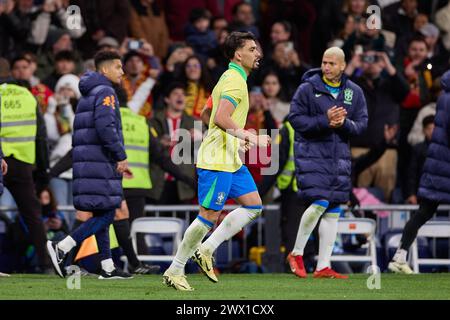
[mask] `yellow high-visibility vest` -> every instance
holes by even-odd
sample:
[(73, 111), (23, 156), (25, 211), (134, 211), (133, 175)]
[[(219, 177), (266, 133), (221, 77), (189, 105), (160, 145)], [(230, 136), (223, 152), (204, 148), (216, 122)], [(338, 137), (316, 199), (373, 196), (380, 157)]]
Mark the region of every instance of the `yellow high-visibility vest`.
[(17, 85), (7, 83), (0, 85), (1, 106), (0, 115), (1, 126), (0, 135), (0, 140), (2, 144), (2, 149), (5, 157), (11, 156), (18, 160), (31, 164), (35, 164), (36, 154), (35, 147), (36, 143), (37, 125), (37, 113), (36, 115), (37, 102), (32, 93), (27, 89)]
[(134, 188), (143, 189), (151, 189), (152, 185), (150, 176), (149, 159), (149, 145), (150, 141), (149, 130), (145, 117), (134, 113), (129, 108), (120, 108), (122, 122), (122, 126), (125, 148), (129, 166), (133, 174), (133, 178), (129, 179), (123, 179), (123, 188), (126, 189)]
[(289, 134), (289, 149), (288, 160), (284, 167), (282, 172), (277, 178), (277, 185), (280, 190), (287, 189), (292, 182), (293, 191), (297, 192), (298, 190), (297, 183), (295, 175), (294, 149), (294, 136), (295, 132), (290, 123), (287, 120), (284, 124), (288, 130)]

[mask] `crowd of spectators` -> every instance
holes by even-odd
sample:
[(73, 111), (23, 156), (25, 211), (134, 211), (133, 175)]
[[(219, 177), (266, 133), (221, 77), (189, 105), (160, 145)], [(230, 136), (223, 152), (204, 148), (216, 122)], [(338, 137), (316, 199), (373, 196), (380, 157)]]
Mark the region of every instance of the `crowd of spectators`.
[[(259, 69), (249, 76), (250, 107), (247, 128), (262, 129), (281, 128), (290, 107), (290, 101), (306, 71), (320, 65), (323, 51), (330, 46), (340, 46), (346, 54), (347, 67), (344, 73), (363, 88), (368, 107), (369, 121), (367, 133), (352, 140), (352, 154), (356, 157), (385, 143), (385, 129), (395, 130), (396, 138), (390, 140), (385, 152), (376, 163), (355, 178), (355, 187), (370, 188), (381, 202), (417, 204), (417, 184), (431, 132), (436, 100), (440, 92), (440, 76), (449, 68), (450, 52), (450, 1), (408, 0), (247, 0), (5, 0), (0, 2), (0, 75), (2, 82), (10, 78), (22, 81), (36, 97), (47, 128), (50, 166), (55, 165), (71, 148), (71, 134), (75, 108), (80, 97), (78, 86), (79, 78), (83, 73), (94, 68), (92, 57), (99, 50), (114, 50), (121, 53), (125, 75), (122, 82), (128, 101), (124, 102), (132, 111), (146, 117), (169, 155), (178, 139), (174, 134), (179, 127), (191, 130), (193, 141), (201, 135), (194, 126), (218, 78), (229, 66), (221, 48), (227, 35), (233, 31), (251, 31), (258, 39), (258, 44), (263, 56)], [(55, 205), (72, 205), (71, 170), (50, 179), (49, 188), (40, 190), (44, 221), (48, 230), (66, 231), (67, 226), (61, 224)], [(178, 182), (170, 175), (155, 168), (151, 171), (153, 183), (152, 197), (147, 202), (159, 204), (196, 203), (196, 191)], [(379, 29), (370, 27), (375, 17), (366, 9), (373, 3), (381, 8)], [(261, 180), (260, 171), (262, 164), (248, 164), (257, 182)], [(182, 166), (185, 173), (195, 177), (194, 164)], [(7, 192), (0, 200), (0, 204), (10, 204)]]

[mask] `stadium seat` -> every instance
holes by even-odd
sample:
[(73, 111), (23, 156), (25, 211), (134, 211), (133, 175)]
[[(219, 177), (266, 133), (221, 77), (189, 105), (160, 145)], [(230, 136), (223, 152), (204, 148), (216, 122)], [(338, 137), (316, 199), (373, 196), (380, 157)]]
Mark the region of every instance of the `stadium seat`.
[[(140, 261), (152, 261), (169, 262), (173, 260), (178, 247), (181, 242), (183, 233), (185, 228), (185, 221), (179, 218), (159, 217), (145, 217), (134, 220), (131, 226), (131, 238), (134, 249), (137, 253), (137, 256)], [(146, 254), (140, 254), (137, 249), (137, 234), (144, 234), (145, 243), (147, 248)]]
[[(418, 232), (418, 237), (437, 238), (450, 238), (450, 220), (431, 220), (421, 227)], [(450, 265), (450, 259), (428, 258), (419, 258), (417, 240), (412, 244), (411, 251), (411, 257), (412, 261), (413, 269), (415, 273), (419, 273), (419, 265)]]
[(369, 246), (368, 247), (365, 255), (359, 255), (341, 254), (331, 256), (331, 261), (362, 262), (370, 262), (372, 266), (377, 266), (376, 242), (375, 239), (376, 223), (374, 220), (366, 218), (340, 218), (338, 224), (338, 234), (361, 234), (367, 236)]

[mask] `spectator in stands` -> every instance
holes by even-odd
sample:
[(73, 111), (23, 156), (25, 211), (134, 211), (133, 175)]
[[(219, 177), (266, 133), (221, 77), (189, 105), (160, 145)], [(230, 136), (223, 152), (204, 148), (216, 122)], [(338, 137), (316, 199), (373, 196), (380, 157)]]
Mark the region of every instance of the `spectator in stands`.
[(48, 37), (49, 30), (56, 29), (62, 29), (67, 31), (72, 39), (79, 39), (86, 31), (86, 28), (84, 24), (82, 14), (75, 12), (70, 12), (70, 18), (76, 21), (77, 25), (71, 25), (69, 19), (69, 13), (66, 9), (70, 6), (69, 0), (44, 0), (41, 9), (32, 23), (32, 43), (36, 45), (43, 45)]
[[(186, 106), (186, 101), (185, 88), (183, 84), (175, 82), (170, 85), (165, 94), (164, 100), (166, 104), (165, 110), (161, 111), (157, 111), (151, 121), (151, 125), (155, 130), (160, 141), (171, 156), (175, 145), (180, 142), (181, 137), (176, 129), (184, 129), (190, 131), (192, 140), (198, 136), (194, 127), (194, 118), (190, 116), (185, 112)], [(150, 198), (154, 199), (158, 204), (177, 204), (181, 202), (193, 199), (196, 193), (189, 186), (182, 182), (176, 180), (168, 173), (164, 174), (163, 170), (155, 164), (151, 164), (151, 179), (154, 187), (150, 190)], [(191, 177), (195, 177), (195, 167), (192, 161), (192, 164), (181, 164), (179, 167), (185, 176)]]
[(65, 50), (58, 52), (55, 56), (55, 68), (53, 72), (47, 77), (42, 82), (50, 88), (50, 89), (54, 91), (57, 82), (63, 75), (76, 73), (76, 59), (72, 51)]
[(51, 190), (47, 188), (43, 189), (39, 196), (42, 209), (42, 217), (44, 224), (45, 229), (47, 233), (47, 239), (50, 240), (57, 241), (63, 239), (69, 232), (69, 227), (66, 222), (63, 212), (57, 209), (58, 204)]
[(35, 74), (37, 70), (37, 57), (34, 53), (30, 52), (27, 52), (23, 53), (23, 55), (30, 63), (30, 67), (32, 74), (31, 78), (29, 80), (30, 84), (32, 88), (40, 83), (41, 83), (41, 81)]
[[(268, 130), (269, 135), (272, 129), (277, 129), (277, 124), (272, 115), (268, 99), (264, 95), (260, 87), (253, 87), (249, 95), (249, 109), (246, 123), (244, 127), (245, 130), (255, 130), (257, 133), (264, 129)], [(255, 146), (245, 153), (245, 160), (244, 162), (251, 174), (257, 185), (261, 182), (263, 177), (261, 173), (261, 169), (268, 166), (270, 162), (270, 147), (265, 147)]]
[(155, 55), (161, 59), (162, 59), (166, 56), (169, 44), (169, 35), (168, 28), (166, 24), (165, 13), (158, 0), (131, 0), (129, 27), (131, 37), (139, 39), (144, 38), (152, 45), (155, 51)]
[(421, 108), (416, 118), (412, 128), (408, 135), (408, 143), (413, 146), (424, 141), (425, 139), (422, 122), (426, 116), (434, 116), (436, 113), (436, 102), (438, 98), (442, 91), (441, 88), (440, 79), (436, 79), (433, 83), (433, 85), (430, 90), (430, 101), (428, 104)]
[(270, 36), (270, 38), (272, 45), (273, 45), (281, 41), (287, 41), (291, 40), (292, 30), (292, 26), (290, 22), (286, 21), (278, 21), (272, 25)]
[(442, 42), (439, 37), (440, 33), (439, 29), (433, 24), (428, 23), (420, 28), (419, 32), (423, 35), (428, 46), (427, 67), (431, 72), (433, 78), (440, 77), (449, 67), (450, 52), (445, 48)]
[(97, 44), (98, 51), (103, 50), (119, 50), (120, 45), (119, 44), (119, 43), (115, 38), (107, 36), (105, 36), (98, 41)]
[(122, 85), (126, 91), (128, 96), (128, 107), (134, 112), (147, 117), (151, 117), (153, 110), (153, 100), (152, 91), (160, 71), (159, 68), (159, 64), (153, 59), (153, 48), (149, 43), (145, 42), (144, 46), (138, 51), (132, 50), (125, 54), (123, 58), (124, 70), (125, 74), (122, 80)]
[[(409, 90), (409, 84), (403, 76), (392, 64), (389, 58), (385, 52), (367, 51), (362, 54), (355, 54), (346, 69), (346, 75), (353, 76), (352, 78), (363, 90), (367, 105), (369, 118), (367, 130), (361, 135), (352, 139), (351, 142), (353, 156), (358, 156), (367, 152), (371, 149), (378, 147), (384, 140), (384, 127), (399, 127), (399, 105), (407, 95)], [(357, 187), (369, 187), (374, 186), (379, 188), (383, 191), (384, 199), (388, 200), (395, 186), (396, 180), (396, 171), (397, 153), (395, 149), (389, 148), (380, 159), (369, 168), (359, 175)], [(362, 73), (359, 77), (358, 73)]]
[(213, 84), (208, 70), (202, 59), (198, 56), (195, 55), (188, 58), (181, 67), (178, 74), (175, 77), (176, 81), (183, 83), (185, 86), (185, 112), (190, 116), (197, 118), (199, 118), (202, 110), (206, 102), (212, 91)]
[(20, 53), (24, 48), (30, 32), (31, 30), (31, 17), (26, 18), (23, 6), (23, 1), (19, 1), (16, 7), (16, 1), (12, 0), (7, 0), (0, 3), (0, 56), (5, 57), (10, 59)]
[(222, 29), (219, 34), (217, 40), (218, 38), (218, 46), (211, 52), (210, 57), (207, 62), (208, 67), (210, 71), (213, 83), (217, 82), (223, 72), (227, 71), (229, 61), (225, 56), (224, 52), (223, 47), (225, 40), (229, 34), (228, 29)]
[(222, 16), (216, 16), (211, 19), (211, 28), (214, 32), (216, 36), (217, 41), (219, 42), (219, 40), (221, 37), (222, 31), (227, 29), (228, 27), (228, 21)]
[(362, 47), (364, 51), (368, 50), (372, 50), (381, 51), (385, 50), (385, 39), (380, 29), (373, 28), (369, 29), (367, 26), (367, 15), (356, 20), (356, 25), (355, 30), (347, 39), (344, 43), (343, 48), (342, 48), (346, 54), (346, 56), (350, 59), (358, 46)]
[[(56, 103), (51, 103), (44, 114), (44, 118), (46, 122), (48, 138), (49, 140), (50, 150), (52, 151), (55, 145), (59, 143), (62, 136), (68, 133), (70, 133), (73, 127), (74, 111), (76, 108), (77, 103), (81, 95), (78, 88), (79, 78), (72, 74), (67, 74), (60, 78), (55, 89), (54, 99)], [(71, 140), (69, 140), (69, 147), (71, 144)]]
[(62, 51), (71, 51), (72, 56), (73, 55), (76, 62), (76, 74), (80, 73), (81, 69), (81, 57), (78, 51), (74, 50), (73, 43), (68, 32), (64, 30), (60, 29), (54, 29), (49, 31), (44, 49), (38, 55), (38, 68), (36, 74), (39, 79), (44, 79), (50, 75), (54, 71), (56, 62), (55, 61), (56, 55)]
[(364, 16), (366, 12), (368, 5), (370, 4), (368, 0), (344, 0), (342, 9), (342, 13), (350, 15), (356, 19), (358, 19)]
[(426, 158), (427, 152), (431, 139), (434, 128), (434, 115), (430, 115), (426, 117), (422, 120), (423, 133), (426, 139), (422, 142), (417, 144), (413, 147), (412, 156), (410, 160), (408, 174), (408, 179), (406, 187), (406, 203), (413, 204), (417, 204), (418, 202), (417, 195), (420, 179), (422, 172), (423, 167)]
[(106, 36), (110, 36), (122, 42), (127, 35), (127, 31), (130, 17), (130, 6), (129, 1), (117, 0), (72, 0), (70, 4), (75, 5), (80, 7), (82, 17), (86, 26), (86, 32), (81, 38), (77, 40), (78, 47), (83, 54), (83, 59), (91, 58), (94, 54), (96, 50), (96, 45), (99, 40)]
[(189, 15), (193, 8), (204, 8), (211, 12), (212, 16), (218, 16), (220, 12), (219, 11), (218, 0), (188, 0), (190, 1), (182, 0), (163, 0), (164, 7), (164, 11), (166, 15), (167, 24), (169, 29), (170, 39), (174, 41), (184, 41), (184, 29), (189, 20)]
[(229, 26), (231, 31), (239, 31), (243, 32), (247, 31), (251, 32), (255, 35), (258, 40), (260, 36), (259, 28), (255, 24), (255, 20), (252, 6), (248, 2), (242, 1), (235, 5), (232, 10), (233, 19)]
[[(33, 74), (33, 63), (24, 55), (22, 56), (18, 56), (12, 60), (11, 67), (12, 67), (11, 74), (14, 79), (26, 81), (31, 87), (31, 91), (38, 101), (39, 108), (42, 113), (45, 113), (50, 103), (51, 105), (56, 103), (53, 97), (53, 91), (44, 84), (39, 82), (39, 80)], [(35, 83), (33, 86), (33, 82)]]
[(284, 42), (279, 42), (275, 45), (272, 57), (268, 59), (268, 61), (261, 66), (259, 74), (263, 74), (269, 70), (274, 70), (279, 76), (282, 88), (284, 88), (287, 98), (290, 99), (293, 95), (300, 82), (302, 75), (307, 71), (308, 67), (301, 61), (299, 56), (293, 45), (293, 43), (289, 41), (282, 41)]
[(268, 105), (268, 109), (276, 124), (277, 129), (281, 127), (285, 118), (289, 112), (290, 107), (290, 103), (286, 99), (283, 91), (281, 85), (278, 75), (274, 71), (270, 71), (264, 75), (261, 88)]
[(344, 17), (345, 21), (343, 26), (337, 34), (335, 38), (329, 43), (329, 46), (337, 46), (341, 48), (343, 47), (345, 43), (348, 39), (356, 30), (357, 25), (356, 20), (352, 15), (348, 14)]
[(284, 21), (278, 21), (273, 24), (271, 28), (270, 35), (270, 45), (268, 45), (266, 50), (263, 51), (266, 53), (266, 58), (270, 58), (273, 52), (274, 47), (277, 43), (282, 42), (292, 41), (294, 47), (297, 51), (299, 49), (297, 45), (293, 40), (292, 34), (293, 30), (292, 24), (288, 21), (282, 20)]
[(196, 54), (206, 61), (206, 60), (210, 55), (211, 53), (218, 45), (216, 37), (214, 31), (209, 29), (210, 24), (211, 14), (208, 10), (201, 8), (196, 8), (191, 11), (189, 18), (189, 23), (185, 29), (185, 36), (187, 44), (191, 46)]
[[(53, 142), (50, 154), (50, 166), (52, 167), (72, 148), (72, 135), (74, 116), (74, 112), (81, 96), (78, 86), (79, 82), (79, 77), (69, 74), (61, 77), (56, 85), (55, 94), (55, 99), (57, 103), (56, 107), (51, 115), (50, 110), (45, 114), (45, 118), (49, 137), (53, 136), (57, 137)], [(73, 205), (72, 188), (72, 170), (70, 169), (51, 179), (50, 185), (55, 195), (57, 202), (62, 205)]]
[[(383, 24), (386, 29), (395, 33), (398, 39), (405, 38), (412, 36), (414, 28), (414, 23), (415, 17), (419, 14), (417, 9), (418, 5), (418, 0), (402, 0), (399, 2), (397, 2), (385, 8), (384, 9), (384, 14), (382, 14)], [(396, 44), (400, 44), (398, 40)]]
[(395, 55), (398, 60), (405, 57), (407, 55), (409, 42), (414, 35), (422, 34), (420, 31), (420, 29), (429, 23), (429, 17), (423, 13), (419, 13), (415, 16), (414, 21), (413, 28), (412, 32), (401, 35), (396, 35), (395, 50)]
[(429, 96), (429, 89), (432, 84), (432, 76), (430, 70), (428, 70), (425, 64), (428, 52), (427, 44), (422, 36), (417, 36), (412, 39), (409, 44), (408, 54), (397, 67), (398, 72), (402, 73), (410, 85), (410, 89), (405, 99), (401, 102), (400, 115), (399, 157), (398, 162), (398, 181), (402, 183), (401, 188), (405, 193), (405, 182), (407, 179), (408, 162), (410, 158), (411, 148), (407, 141), (408, 134), (421, 107), (428, 102)]
[(450, 22), (449, 24), (450, 18), (450, 2), (448, 2), (448, 4), (436, 12), (435, 18), (435, 22), (436, 24), (442, 32), (441, 36), (442, 42), (447, 50), (450, 50)]
[(188, 57), (192, 56), (194, 53), (193, 48), (181, 42), (182, 43), (175, 43), (171, 48), (169, 51), (169, 55), (168, 55), (165, 66), (166, 66), (166, 73), (172, 73), (175, 71), (176, 67), (184, 63)]

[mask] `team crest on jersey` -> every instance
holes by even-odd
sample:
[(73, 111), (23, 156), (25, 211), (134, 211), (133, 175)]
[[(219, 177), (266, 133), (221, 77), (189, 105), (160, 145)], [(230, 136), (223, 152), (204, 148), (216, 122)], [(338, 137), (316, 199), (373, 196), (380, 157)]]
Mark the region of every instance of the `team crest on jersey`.
[(347, 104), (352, 104), (353, 94), (353, 90), (349, 88), (348, 88), (344, 90), (344, 103)]
[(218, 205), (222, 205), (225, 199), (225, 193), (223, 192), (219, 192), (217, 196), (216, 203)]

